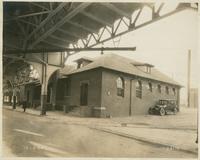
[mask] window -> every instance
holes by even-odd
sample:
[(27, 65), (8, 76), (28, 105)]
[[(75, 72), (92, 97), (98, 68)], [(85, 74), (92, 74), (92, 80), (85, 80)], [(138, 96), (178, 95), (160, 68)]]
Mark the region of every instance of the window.
[(152, 93), (152, 83), (148, 83), (150, 93), (151, 91)]
[(176, 89), (174, 88), (172, 88), (173, 92), (173, 95), (176, 95)]
[(151, 67), (147, 66), (146, 67), (146, 73), (151, 73)]
[(117, 95), (123, 97), (124, 97), (124, 82), (123, 78), (119, 77), (118, 76), (116, 83), (117, 81)]
[(169, 94), (169, 89), (167, 85), (165, 89), (166, 94)]
[(136, 84), (136, 97), (141, 98), (142, 98), (142, 82), (141, 81), (137, 81)]
[(156, 86), (158, 87), (158, 92), (161, 93), (161, 85)]

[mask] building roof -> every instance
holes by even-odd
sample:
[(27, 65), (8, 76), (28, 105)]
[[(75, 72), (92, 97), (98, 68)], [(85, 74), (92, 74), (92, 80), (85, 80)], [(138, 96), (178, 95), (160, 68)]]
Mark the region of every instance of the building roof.
[(73, 61), (76, 62), (80, 62), (86, 60), (84, 61), (89, 61), (90, 62), (94, 61), (94, 59), (89, 57), (82, 57)]
[(75, 70), (76, 69), (75, 66), (71, 65), (66, 65), (65, 67), (60, 69), (60, 73), (63, 74), (68, 73)]
[(168, 83), (175, 85), (181, 86), (180, 84), (175, 81), (171, 78), (152, 67), (151, 69), (151, 73), (147, 73), (142, 70), (138, 67), (137, 68), (137, 64), (147, 64), (145, 63), (138, 62), (128, 58), (114, 54), (105, 54), (107, 55), (103, 55), (95, 59), (94, 60), (94, 61), (85, 66), (78, 69), (76, 69), (67, 73), (64, 74), (69, 75), (78, 73), (101, 67), (121, 72), (146, 78), (163, 82)]

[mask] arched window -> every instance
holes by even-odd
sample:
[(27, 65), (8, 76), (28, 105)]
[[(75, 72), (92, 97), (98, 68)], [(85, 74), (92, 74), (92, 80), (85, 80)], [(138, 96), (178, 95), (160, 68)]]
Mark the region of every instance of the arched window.
[(173, 92), (173, 95), (176, 95), (176, 89), (174, 88), (172, 88)]
[(136, 84), (136, 97), (141, 98), (142, 98), (142, 82), (141, 81), (137, 81)]
[(118, 77), (116, 81), (117, 83), (117, 95), (123, 97), (124, 97), (124, 79), (122, 77)]
[(161, 93), (161, 85), (156, 86), (159, 88), (157, 88), (159, 93)]
[(152, 93), (152, 83), (149, 82), (148, 85), (150, 93), (151, 91)]
[(169, 95), (169, 89), (167, 85), (165, 89), (167, 95), (168, 93)]

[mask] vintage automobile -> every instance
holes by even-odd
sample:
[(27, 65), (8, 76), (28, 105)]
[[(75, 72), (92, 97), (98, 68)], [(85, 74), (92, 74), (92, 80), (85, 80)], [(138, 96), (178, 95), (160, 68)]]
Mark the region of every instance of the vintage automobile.
[(149, 114), (158, 114), (162, 116), (163, 116), (170, 113), (176, 114), (178, 109), (177, 107), (176, 100), (168, 99), (162, 99), (158, 101), (154, 107), (150, 107), (148, 111)]

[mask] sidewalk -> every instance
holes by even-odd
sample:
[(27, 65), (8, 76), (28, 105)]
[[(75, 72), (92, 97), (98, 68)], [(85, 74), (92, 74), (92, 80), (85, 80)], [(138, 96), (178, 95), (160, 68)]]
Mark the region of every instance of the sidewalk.
[(143, 128), (137, 128), (131, 127), (133, 128), (127, 127), (107, 127), (99, 128), (101, 127), (96, 127), (92, 129), (95, 129), (106, 132), (116, 134), (120, 136), (121, 136), (134, 139), (151, 144), (158, 145), (167, 149), (174, 150), (180, 150), (186, 152), (197, 154), (198, 152), (198, 145), (195, 143), (196, 139), (197, 133), (193, 131), (187, 131), (173, 130), (163, 129)]
[[(46, 115), (42, 117), (44, 117), (50, 119), (55, 120), (59, 123), (62, 123), (74, 125), (81, 125), (98, 126), (121, 126), (121, 123), (117, 122), (111, 121), (111, 119), (105, 118), (97, 118), (91, 117), (93, 118), (87, 117), (80, 117), (70, 116), (68, 115), (62, 111), (47, 111)], [(28, 114), (35, 116), (41, 117), (40, 112), (39, 110), (31, 109), (32, 108), (27, 108), (25, 113)], [(15, 110), (12, 109), (12, 106), (8, 106), (4, 105), (4, 108), (18, 112), (23, 112), (24, 114), (22, 107), (17, 106)]]
[[(114, 118), (110, 119), (104, 118), (98, 118), (76, 117), (70, 116), (65, 113), (61, 111), (48, 111), (46, 116), (43, 117), (53, 120), (55, 120), (59, 123), (62, 123), (72, 125), (84, 125), (92, 129), (96, 129), (102, 131), (111, 133), (117, 135), (138, 140), (147, 143), (161, 146), (167, 149), (174, 149), (197, 154), (198, 153), (197, 144), (195, 143), (196, 137), (195, 122), (191, 122), (184, 123), (187, 121), (186, 112), (184, 112), (176, 116), (162, 116), (164, 117), (156, 116), (136, 116), (128, 118)], [(40, 111), (28, 108), (27, 107), (26, 114), (29, 114), (40, 117)], [(23, 112), (23, 109), (20, 107), (18, 107), (14, 110), (18, 112)], [(5, 106), (4, 104), (4, 108), (12, 110), (12, 106)], [(195, 113), (189, 113), (189, 117), (192, 115)], [(173, 123), (175, 118), (179, 120)], [(178, 121), (184, 120), (185, 121), (180, 122)], [(191, 124), (191, 126), (188, 125)]]

